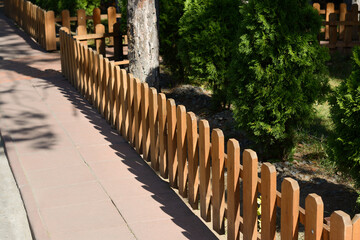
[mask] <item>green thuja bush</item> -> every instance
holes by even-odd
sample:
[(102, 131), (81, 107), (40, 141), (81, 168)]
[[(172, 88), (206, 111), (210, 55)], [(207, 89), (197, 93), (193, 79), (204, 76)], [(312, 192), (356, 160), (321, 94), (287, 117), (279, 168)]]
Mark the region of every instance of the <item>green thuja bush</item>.
[(335, 162), (339, 169), (352, 175), (358, 184), (360, 184), (360, 114), (360, 47), (353, 48), (353, 70), (349, 78), (342, 82), (330, 98), (331, 109), (330, 110), (331, 115), (334, 125), (334, 129), (328, 140), (328, 146), (327, 151), (330, 159)]
[(174, 0), (170, 1), (166, 0), (159, 0), (159, 32), (160, 50), (160, 54), (163, 58), (163, 62), (171, 71), (173, 76), (176, 81), (182, 81), (184, 76), (183, 71), (183, 67), (181, 63), (180, 58), (178, 54), (179, 30), (179, 21), (184, 12), (184, 6), (185, 0)]
[(325, 75), (326, 71), (325, 62), (328, 58), (327, 50), (319, 46), (317, 36), (320, 30), (321, 20), (307, 0), (249, 0), (247, 4), (241, 5), (240, 10), (243, 19), (239, 29), (236, 48), (232, 59), (230, 75), (229, 96), (232, 96), (234, 115), (239, 127), (245, 130), (250, 138), (258, 144), (258, 152), (262, 153), (264, 159), (274, 158), (286, 159), (293, 146), (293, 136), (295, 128), (306, 121), (313, 111), (313, 104), (318, 100), (323, 99), (328, 88), (328, 80)]
[(185, 4), (184, 13), (180, 20), (179, 27), (180, 40), (178, 50), (184, 69), (185, 79), (191, 83), (199, 84), (212, 89), (215, 103), (224, 105), (227, 101), (226, 90), (228, 69), (230, 62), (236, 30), (240, 24), (239, 4), (243, 1), (239, 0), (186, 0)]

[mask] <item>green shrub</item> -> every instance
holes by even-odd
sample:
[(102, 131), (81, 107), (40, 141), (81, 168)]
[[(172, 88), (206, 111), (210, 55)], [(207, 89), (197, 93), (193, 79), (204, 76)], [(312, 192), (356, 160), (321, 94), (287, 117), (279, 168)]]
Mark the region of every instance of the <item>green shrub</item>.
[(259, 146), (258, 152), (263, 153), (263, 159), (275, 158), (286, 159), (293, 146), (293, 138), (294, 130), (299, 124), (303, 124), (309, 117), (313, 111), (313, 104), (318, 100), (323, 99), (328, 88), (328, 80), (325, 75), (326, 71), (325, 62), (328, 58), (327, 50), (319, 46), (317, 39), (321, 23), (318, 15), (309, 4), (307, 0), (250, 0), (239, 9), (243, 19), (239, 29), (237, 48), (231, 64), (229, 95), (233, 97), (234, 116), (239, 127), (247, 131), (249, 137), (253, 139)]
[(61, 0), (57, 1), (49, 0), (30, 0), (34, 3), (42, 8), (46, 10), (53, 10), (57, 16), (58, 15), (60, 14), (62, 10), (67, 9), (71, 12), (71, 16), (75, 16), (77, 8), (78, 9), (85, 9), (88, 15), (92, 15), (92, 12), (95, 7), (99, 7), (101, 2), (105, 0)]
[(183, 67), (181, 63), (180, 58), (178, 54), (179, 30), (179, 21), (184, 12), (184, 6), (185, 0), (175, 0), (171, 1), (165, 0), (159, 0), (160, 13), (159, 16), (159, 32), (160, 50), (160, 54), (163, 58), (163, 62), (171, 71), (173, 76), (176, 81), (182, 81), (184, 77), (183, 71)]
[(357, 182), (357, 184), (360, 184), (360, 118), (360, 47), (353, 48), (353, 70), (349, 78), (345, 81), (341, 83), (330, 98), (331, 109), (330, 110), (331, 115), (334, 125), (334, 130), (328, 140), (328, 154), (330, 159), (336, 163), (339, 169), (352, 175)]
[(213, 90), (213, 98), (216, 103), (224, 105), (227, 101), (226, 92), (227, 78), (226, 78), (233, 48), (233, 42), (235, 39), (235, 33), (240, 21), (239, 6), (242, 0), (186, 0), (185, 4), (184, 13), (180, 20), (179, 27), (180, 38), (178, 51), (184, 68), (185, 79), (190, 82), (208, 87)]

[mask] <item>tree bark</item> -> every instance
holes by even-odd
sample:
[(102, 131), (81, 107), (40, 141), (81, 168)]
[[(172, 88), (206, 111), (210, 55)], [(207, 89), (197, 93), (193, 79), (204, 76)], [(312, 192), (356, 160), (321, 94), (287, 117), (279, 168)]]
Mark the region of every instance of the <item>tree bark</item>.
[(157, 23), (158, 9), (158, 0), (128, 0), (127, 10), (128, 18), (127, 22), (128, 28), (128, 48), (129, 70), (135, 77), (140, 79), (143, 82), (147, 82), (150, 86), (158, 88), (159, 86), (159, 50), (158, 27)]

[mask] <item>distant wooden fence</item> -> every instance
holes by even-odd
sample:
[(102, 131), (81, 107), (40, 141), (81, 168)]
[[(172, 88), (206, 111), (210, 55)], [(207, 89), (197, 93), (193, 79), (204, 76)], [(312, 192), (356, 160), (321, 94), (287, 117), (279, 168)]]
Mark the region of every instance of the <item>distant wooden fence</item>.
[[(84, 9), (77, 9), (77, 16), (70, 16), (69, 10), (63, 10), (58, 18), (55, 16), (53, 11), (46, 11), (26, 0), (4, 0), (5, 6), (5, 13), (38, 42), (42, 47), (48, 51), (52, 51), (57, 49), (57, 43), (59, 40), (57, 30), (62, 26), (71, 29), (71, 22), (76, 22), (75, 28), (77, 29), (75, 35), (87, 35), (87, 20), (93, 20), (94, 26), (93, 33), (105, 33), (105, 28), (100, 27), (96, 30), (96, 25), (101, 24), (102, 19), (108, 19), (108, 33), (114, 33), (114, 26), (117, 22), (117, 18), (121, 18), (121, 14), (116, 14), (116, 7), (109, 7), (107, 10), (107, 14), (101, 14), (100, 9), (98, 8), (94, 8), (92, 16), (87, 16)], [(107, 36), (109, 39), (109, 45), (113, 47), (114, 43), (113, 36)], [(125, 39), (120, 41), (127, 41), (125, 36), (122, 37)]]
[[(353, 218), (341, 211), (334, 212), (330, 217), (331, 226), (324, 224), (322, 198), (315, 194), (311, 194), (306, 198), (305, 209), (299, 207), (299, 184), (291, 178), (285, 178), (281, 186), (281, 193), (276, 190), (276, 168), (268, 162), (261, 165), (261, 178), (258, 178), (258, 160), (255, 151), (245, 149), (242, 156), (242, 166), (240, 162), (240, 145), (234, 138), (227, 141), (227, 155), (225, 151), (224, 133), (219, 129), (214, 129), (211, 134), (208, 121), (202, 120), (198, 123), (194, 113), (186, 111), (183, 105), (176, 106), (174, 99), (166, 99), (165, 95), (141, 82), (111, 61), (81, 43), (68, 33), (68, 29), (64, 28), (60, 32), (61, 58), (62, 73), (90, 103), (94, 105), (106, 120), (119, 131), (145, 160), (151, 162), (151, 167), (163, 177), (168, 178), (171, 187), (177, 188), (181, 196), (186, 197), (193, 209), (200, 209), (201, 217), (207, 222), (211, 221), (214, 230), (220, 234), (227, 234), (228, 239), (239, 239), (241, 231), (245, 240), (251, 239), (274, 240), (276, 230), (276, 209), (281, 208), (281, 239), (297, 239), (299, 223), (305, 225), (305, 239), (344, 240), (360, 240), (360, 213)], [(257, 201), (259, 194), (261, 195), (261, 234), (258, 226)], [(241, 197), (243, 203), (241, 216), (240, 211)], [(241, 184), (243, 191), (239, 192)]]
[(324, 45), (330, 48), (347, 47), (352, 47), (360, 44), (359, 37), (359, 13), (357, 4), (353, 4), (350, 11), (347, 10), (347, 6), (345, 3), (341, 3), (338, 10), (335, 10), (335, 6), (334, 3), (326, 3), (326, 9), (320, 9), (320, 4), (314, 2), (313, 7), (318, 11), (319, 15), (324, 15), (325, 20), (322, 25), (326, 27), (321, 30), (324, 34), (323, 38), (319, 39), (322, 45)]
[(42, 47), (48, 51), (56, 50), (55, 31), (55, 25), (53, 24), (55, 17), (53, 11), (46, 11), (28, 1), (20, 0), (4, 0), (5, 10), (6, 15), (14, 20), (21, 28), (38, 42)]

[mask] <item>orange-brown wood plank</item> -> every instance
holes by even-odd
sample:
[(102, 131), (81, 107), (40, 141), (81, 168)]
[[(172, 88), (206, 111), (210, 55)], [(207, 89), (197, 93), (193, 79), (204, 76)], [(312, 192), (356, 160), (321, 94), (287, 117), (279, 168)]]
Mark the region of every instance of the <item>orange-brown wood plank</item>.
[(188, 161), (188, 188), (189, 194), (188, 198), (190, 204), (193, 209), (198, 209), (199, 193), (199, 159), (198, 136), (198, 131), (197, 120), (195, 114), (191, 112), (188, 112), (186, 118), (187, 116), (187, 139)]
[(228, 157), (227, 162), (227, 221), (228, 219), (227, 226), (227, 240), (236, 240), (240, 239), (240, 147), (238, 142), (234, 139), (229, 139), (227, 146), (228, 153), (227, 154)]
[(285, 178), (282, 183), (281, 188), (281, 239), (298, 240), (298, 232), (299, 210), (299, 201), (300, 191), (298, 183), (294, 180), (290, 178)]
[(350, 216), (342, 211), (336, 211), (331, 214), (330, 221), (330, 240), (352, 240), (352, 233), (353, 235), (352, 228), (352, 222)]
[(276, 226), (276, 181), (276, 170), (274, 166), (269, 163), (264, 163), (261, 167), (261, 240), (275, 240)]
[(159, 136), (158, 127), (158, 113), (157, 90), (154, 88), (150, 88), (149, 93), (149, 118), (150, 140), (150, 149), (151, 167), (158, 172), (159, 168), (158, 154), (159, 152), (159, 141), (158, 134)]
[(160, 174), (163, 178), (167, 178), (168, 176), (167, 152), (167, 128), (166, 121), (167, 123), (166, 102), (166, 98), (165, 94), (159, 92), (158, 97), (158, 104), (159, 134), (159, 168)]
[(212, 166), (212, 196), (213, 218), (213, 228), (217, 233), (221, 234), (225, 233), (224, 219), (225, 211), (225, 197), (224, 174), (224, 170), (225, 165), (224, 156), (224, 137), (223, 132), (219, 129), (214, 129), (211, 134), (211, 138)]
[(174, 188), (178, 186), (177, 179), (177, 168), (178, 164), (177, 155), (177, 143), (176, 126), (177, 122), (176, 115), (176, 105), (174, 100), (172, 99), (168, 99), (167, 102), (167, 115), (168, 135), (168, 139), (167, 137), (168, 143), (167, 145), (168, 147), (167, 151), (168, 155), (168, 171), (170, 186)]
[(305, 208), (306, 212), (305, 217), (305, 239), (308, 240), (321, 240), (322, 232), (323, 231), (324, 207), (321, 197), (315, 194), (310, 194), (306, 197), (305, 204)]
[(123, 69), (121, 69), (120, 80), (120, 95), (121, 103), (122, 123), (121, 130), (122, 136), (126, 139), (128, 139), (128, 133), (129, 121), (127, 111), (127, 74), (125, 70)]
[(210, 206), (211, 196), (210, 171), (210, 128), (207, 120), (200, 120), (199, 125), (199, 157), (200, 179), (200, 210), (201, 216), (205, 221), (209, 222), (211, 219), (211, 204)]
[(142, 95), (141, 96), (141, 108), (142, 128), (142, 147), (143, 159), (147, 161), (149, 161), (150, 140), (149, 133), (149, 88), (147, 83), (142, 83), (141, 90)]
[(188, 168), (187, 164), (186, 143), (186, 110), (184, 106), (183, 105), (179, 105), (178, 107), (177, 105), (177, 146), (178, 168), (178, 177), (179, 185), (178, 183), (179, 190), (179, 194), (183, 197), (187, 197), (187, 186)]
[(352, 220), (352, 240), (360, 240), (360, 214), (356, 214)]
[(135, 147), (136, 151), (140, 154), (142, 153), (142, 144), (141, 146), (142, 140), (142, 128), (141, 109), (141, 83), (139, 79), (135, 78), (134, 83), (134, 115), (135, 121), (134, 119), (135, 129)]
[(135, 126), (133, 109), (134, 105), (134, 83), (133, 85), (134, 78), (132, 74), (128, 74), (127, 77), (127, 83), (128, 89), (127, 100), (128, 108), (127, 106), (128, 112), (129, 125), (128, 136), (128, 140), (130, 144), (130, 145), (134, 146)]

